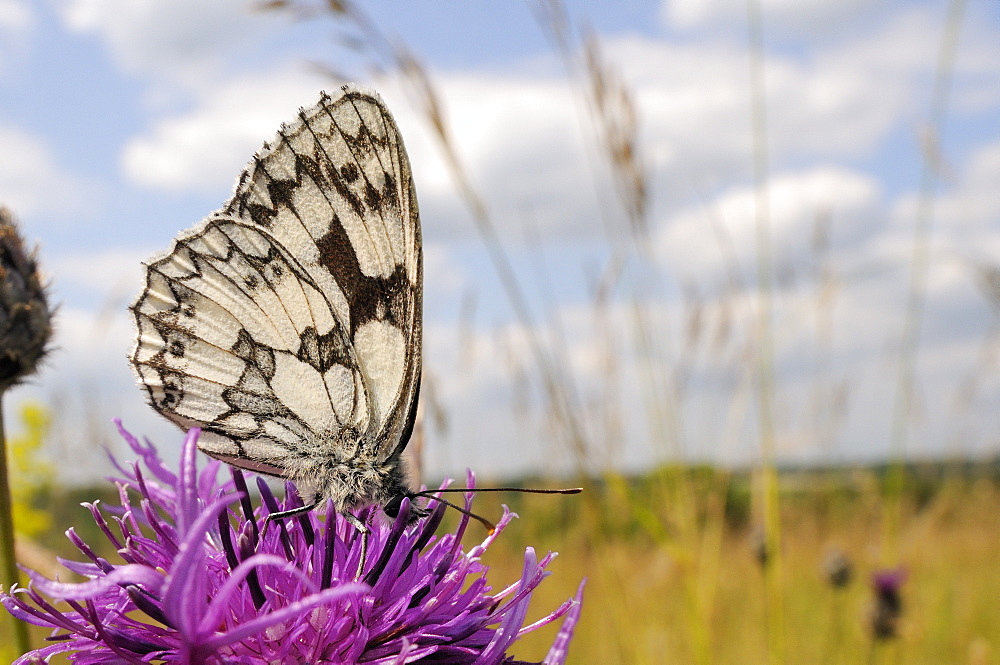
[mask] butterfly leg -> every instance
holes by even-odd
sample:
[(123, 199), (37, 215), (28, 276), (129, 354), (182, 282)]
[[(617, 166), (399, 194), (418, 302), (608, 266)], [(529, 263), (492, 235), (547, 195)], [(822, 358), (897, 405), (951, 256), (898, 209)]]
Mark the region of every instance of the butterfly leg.
[(365, 567), (370, 530), (366, 525), (353, 514), (345, 511), (342, 515), (346, 521), (356, 528), (361, 535), (361, 552), (356, 573), (355, 579), (361, 579)]
[(266, 522), (268, 523), (281, 520), (298, 515), (308, 513), (319, 506), (321, 502), (316, 502), (311, 504), (301, 506), (280, 512), (270, 513), (266, 518)]

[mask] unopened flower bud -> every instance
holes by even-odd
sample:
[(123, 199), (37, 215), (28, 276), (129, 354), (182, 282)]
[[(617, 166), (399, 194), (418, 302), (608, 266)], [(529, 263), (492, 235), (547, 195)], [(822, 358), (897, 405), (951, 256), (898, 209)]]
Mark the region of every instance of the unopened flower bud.
[(51, 313), (47, 301), (45, 288), (39, 275), (34, 253), (26, 250), (12, 215), (8, 209), (0, 207), (0, 392), (6, 390), (37, 370), (39, 362), (44, 355), (52, 334)]

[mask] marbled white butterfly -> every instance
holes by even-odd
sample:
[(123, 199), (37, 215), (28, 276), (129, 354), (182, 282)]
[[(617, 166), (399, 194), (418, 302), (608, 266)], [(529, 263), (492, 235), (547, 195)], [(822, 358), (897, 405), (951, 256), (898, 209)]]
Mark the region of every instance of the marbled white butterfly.
[(422, 275), (421, 229), (410, 166), (397, 125), (377, 93), (348, 85), (332, 97), (325, 94), (263, 146), (240, 175), (233, 197), (219, 210), (177, 238), (171, 251), (148, 262), (145, 287), (132, 307), (139, 335), (131, 360), (153, 407), (182, 428), (201, 427), (200, 450), (237, 467), (293, 480), (311, 508), (331, 498), (336, 509), (365, 531), (348, 510), (375, 503), (397, 508), (403, 496), (410, 496), (401, 457), (413, 429), (421, 375)]

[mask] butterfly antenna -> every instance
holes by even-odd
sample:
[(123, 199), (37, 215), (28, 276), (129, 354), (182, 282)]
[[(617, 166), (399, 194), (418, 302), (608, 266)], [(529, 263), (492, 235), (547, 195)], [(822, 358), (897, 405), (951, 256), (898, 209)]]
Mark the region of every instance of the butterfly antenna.
[(434, 493), (443, 491), (445, 490), (429, 490), (425, 492), (418, 492), (408, 495), (411, 498), (415, 498), (420, 497), (436, 501), (455, 509), (461, 513), (479, 522), (493, 535), (497, 526), (485, 518), (441, 497), (433, 495)]
[[(582, 492), (584, 488), (561, 488), (557, 489), (549, 488), (531, 488), (509, 487), (492, 487), (488, 488), (446, 488), (434, 490), (432, 492), (471, 492), (475, 493), (492, 492), (513, 492), (524, 493), (547, 494), (577, 494)], [(417, 493), (423, 496), (428, 496), (423, 494)]]
[(577, 494), (582, 492), (582, 488), (553, 489), (520, 488), (514, 487), (500, 487), (496, 488), (445, 488), (418, 492), (408, 495), (412, 498), (421, 497), (437, 501), (455, 509), (463, 514), (480, 522), (492, 534), (497, 526), (485, 518), (436, 495), (443, 492), (464, 493), (471, 492), (475, 493), (486, 492), (514, 492), (544, 494)]

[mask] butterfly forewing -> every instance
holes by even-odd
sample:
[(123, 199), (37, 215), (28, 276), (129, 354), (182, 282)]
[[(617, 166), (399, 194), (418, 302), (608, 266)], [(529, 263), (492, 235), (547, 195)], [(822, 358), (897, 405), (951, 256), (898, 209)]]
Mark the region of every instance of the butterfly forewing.
[(257, 154), (240, 177), (234, 197), (220, 210), (178, 238), (171, 252), (149, 263), (146, 287), (132, 307), (140, 336), (131, 359), (154, 407), (182, 427), (200, 426), (205, 430), (199, 444), (205, 451), (238, 466), (280, 475), (320, 445), (343, 446), (343, 455), (383, 462), (404, 447), (412, 424), (421, 367), (422, 254), (418, 216), (410, 168), (397, 127), (378, 95), (347, 85), (336, 97), (322, 95), (318, 105), (303, 111)]

